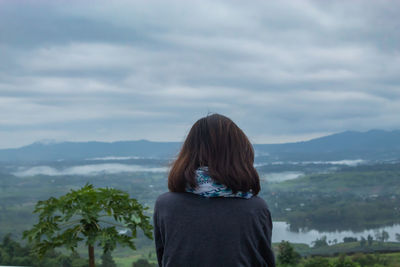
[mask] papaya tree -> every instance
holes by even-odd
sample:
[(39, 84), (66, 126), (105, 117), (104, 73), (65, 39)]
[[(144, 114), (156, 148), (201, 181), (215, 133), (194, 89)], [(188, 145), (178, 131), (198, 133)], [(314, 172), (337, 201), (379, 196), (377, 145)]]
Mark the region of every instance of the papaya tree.
[(117, 245), (127, 246), (135, 250), (134, 238), (136, 238), (137, 228), (141, 229), (147, 238), (152, 239), (152, 227), (149, 221), (149, 217), (144, 214), (147, 207), (143, 207), (136, 199), (130, 198), (128, 193), (117, 189), (109, 188), (96, 188), (89, 184), (87, 184), (78, 190), (72, 190), (68, 193), (57, 198), (52, 197), (47, 200), (37, 202), (34, 212), (38, 214), (39, 222), (33, 226), (30, 230), (24, 231), (23, 237), (33, 244), (33, 253), (43, 256), (48, 251), (58, 247), (64, 247), (74, 252), (80, 242), (85, 242), (88, 249), (89, 259), (89, 267), (95, 267), (94, 247), (97, 246), (103, 249), (103, 253), (114, 250)]

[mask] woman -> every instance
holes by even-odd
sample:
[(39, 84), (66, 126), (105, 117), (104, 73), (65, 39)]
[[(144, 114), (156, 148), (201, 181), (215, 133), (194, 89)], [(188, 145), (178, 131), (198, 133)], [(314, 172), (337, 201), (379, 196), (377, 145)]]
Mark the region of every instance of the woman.
[(260, 190), (260, 183), (258, 174), (253, 166), (254, 158), (253, 148), (247, 137), (237, 125), (227, 117), (217, 114), (213, 114), (198, 120), (192, 127), (177, 158), (173, 164), (168, 177), (168, 184), (169, 192), (159, 196), (155, 205), (154, 218), (154, 231), (156, 250), (159, 265), (168, 267), (203, 266), (207, 267), (220, 266), (275, 266), (271, 243), (272, 222), (269, 210), (264, 200), (257, 196)]

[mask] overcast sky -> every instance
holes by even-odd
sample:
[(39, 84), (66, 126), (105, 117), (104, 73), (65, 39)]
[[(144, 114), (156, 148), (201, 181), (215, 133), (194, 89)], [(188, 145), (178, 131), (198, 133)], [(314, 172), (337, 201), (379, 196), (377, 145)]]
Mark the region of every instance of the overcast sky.
[(0, 0), (0, 148), (22, 146), (42, 139), (81, 141), (90, 140), (109, 141), (146, 139), (160, 141), (182, 141), (192, 124), (199, 118), (213, 112), (221, 113), (233, 119), (255, 143), (272, 143), (303, 140), (345, 130), (400, 129), (400, 1), (192, 1), (28, 1)]

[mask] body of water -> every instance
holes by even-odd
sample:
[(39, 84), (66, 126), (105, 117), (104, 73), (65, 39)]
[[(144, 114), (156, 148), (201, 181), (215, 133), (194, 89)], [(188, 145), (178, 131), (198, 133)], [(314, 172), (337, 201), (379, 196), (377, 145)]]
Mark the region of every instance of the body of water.
[(261, 179), (265, 181), (274, 183), (288, 181), (286, 180), (291, 180), (296, 179), (304, 175), (304, 173), (300, 172), (295, 172), (288, 171), (284, 172), (268, 173), (266, 173), (261, 175)]
[(400, 234), (400, 224), (392, 226), (383, 227), (369, 230), (365, 230), (362, 232), (345, 231), (327, 232), (322, 232), (315, 230), (301, 231), (297, 232), (293, 232), (289, 230), (289, 225), (285, 222), (281, 222), (277, 221), (273, 223), (273, 227), (272, 242), (280, 242), (283, 240), (288, 241), (294, 243), (305, 243), (311, 245), (313, 241), (322, 237), (325, 236), (327, 237), (327, 241), (336, 239), (339, 242), (343, 242), (343, 237), (355, 237), (359, 239), (363, 236), (365, 238), (370, 235), (375, 239), (375, 232), (384, 230), (389, 233), (389, 241), (396, 241), (396, 233)]

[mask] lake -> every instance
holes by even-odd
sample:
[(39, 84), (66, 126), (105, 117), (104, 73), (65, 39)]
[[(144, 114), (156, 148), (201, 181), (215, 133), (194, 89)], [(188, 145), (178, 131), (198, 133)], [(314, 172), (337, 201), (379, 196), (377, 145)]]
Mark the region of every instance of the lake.
[(360, 239), (362, 235), (365, 239), (370, 234), (375, 240), (375, 231), (380, 230), (378, 231), (386, 230), (389, 234), (389, 241), (396, 241), (395, 236), (396, 232), (400, 234), (400, 224), (392, 226), (383, 227), (369, 230), (365, 230), (361, 232), (345, 231), (326, 232), (322, 232), (315, 230), (301, 231), (297, 232), (293, 232), (289, 230), (289, 226), (286, 222), (278, 221), (273, 222), (273, 227), (272, 242), (280, 242), (283, 240), (288, 241), (292, 243), (305, 243), (309, 245), (318, 238), (325, 236), (327, 237), (327, 241), (337, 239), (338, 242), (343, 242), (343, 237), (356, 237)]

